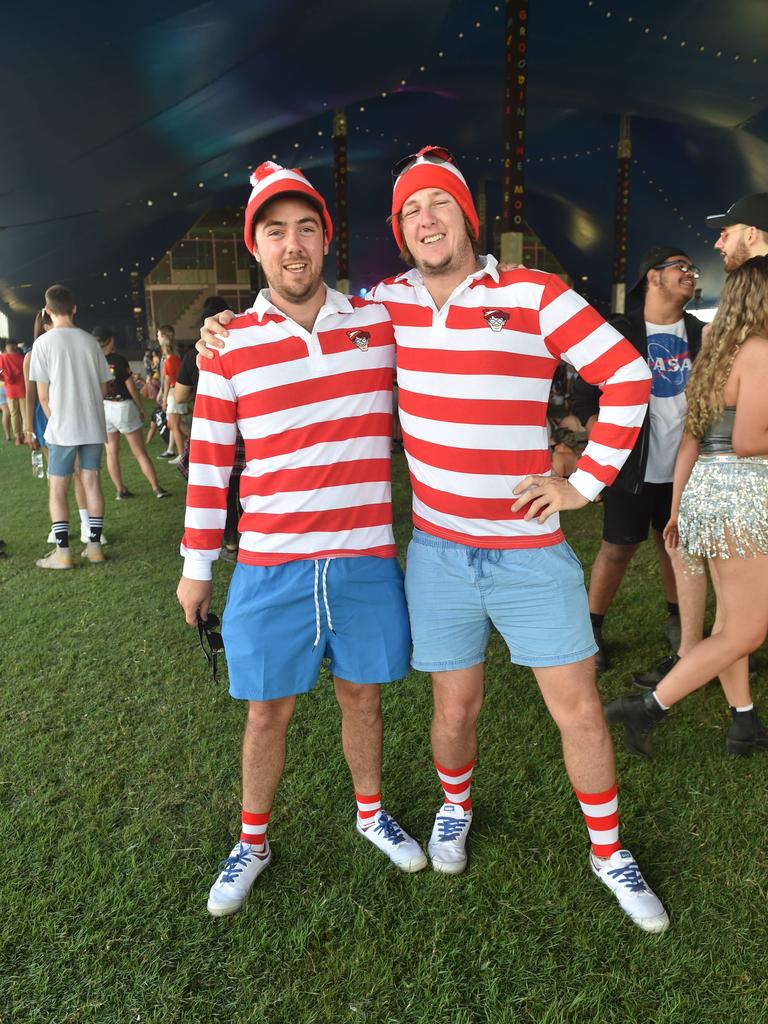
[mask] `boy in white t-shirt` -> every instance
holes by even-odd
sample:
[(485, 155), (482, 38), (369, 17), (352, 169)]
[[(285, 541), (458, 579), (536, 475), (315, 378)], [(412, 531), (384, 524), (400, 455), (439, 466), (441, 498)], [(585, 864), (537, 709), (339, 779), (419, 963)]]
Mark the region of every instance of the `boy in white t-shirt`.
[(44, 437), (49, 449), (49, 505), (56, 548), (45, 557), (37, 560), (36, 565), (44, 569), (72, 569), (72, 560), (69, 545), (69, 519), (68, 496), (70, 478), (78, 461), (89, 514), (89, 540), (81, 555), (94, 565), (104, 561), (101, 540), (104, 506), (100, 482), (101, 453), (107, 437), (103, 401), (111, 372), (95, 338), (75, 326), (73, 320), (76, 309), (73, 294), (62, 285), (53, 285), (45, 293), (45, 309), (51, 318), (53, 327), (36, 341), (32, 351), (30, 379), (37, 382), (38, 396), (48, 421)]

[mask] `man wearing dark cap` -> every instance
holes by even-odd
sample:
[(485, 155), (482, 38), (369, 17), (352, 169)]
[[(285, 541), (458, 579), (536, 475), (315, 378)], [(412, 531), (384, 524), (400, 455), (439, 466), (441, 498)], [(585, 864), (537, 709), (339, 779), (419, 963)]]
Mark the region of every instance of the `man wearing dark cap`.
[(725, 270), (728, 274), (752, 257), (768, 254), (768, 193), (759, 193), (743, 197), (734, 203), (725, 214), (707, 216), (707, 226), (720, 232), (714, 247), (722, 256)]
[[(638, 279), (627, 295), (628, 313), (615, 316), (610, 322), (631, 342), (648, 363), (652, 376), (651, 400), (637, 442), (612, 486), (603, 491), (604, 516), (603, 540), (590, 574), (589, 605), (595, 639), (599, 646), (596, 662), (599, 671), (609, 667), (602, 641), (602, 625), (628, 565), (651, 528), (658, 552), (668, 612), (665, 634), (674, 653), (680, 643), (678, 597), (674, 573), (661, 536), (670, 514), (675, 457), (681, 438), (687, 405), (684, 392), (693, 359), (699, 350), (703, 323), (683, 310), (692, 297), (698, 270), (679, 247), (655, 246), (643, 254)], [(587, 425), (598, 410), (599, 390), (577, 378), (571, 402), (574, 413)]]

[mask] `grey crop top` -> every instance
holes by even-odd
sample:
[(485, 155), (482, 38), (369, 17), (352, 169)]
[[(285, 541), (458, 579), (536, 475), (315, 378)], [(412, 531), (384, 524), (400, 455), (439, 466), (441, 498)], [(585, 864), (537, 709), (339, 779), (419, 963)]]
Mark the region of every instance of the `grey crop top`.
[(700, 454), (733, 453), (732, 437), (736, 406), (726, 406), (718, 420), (710, 424), (700, 442)]

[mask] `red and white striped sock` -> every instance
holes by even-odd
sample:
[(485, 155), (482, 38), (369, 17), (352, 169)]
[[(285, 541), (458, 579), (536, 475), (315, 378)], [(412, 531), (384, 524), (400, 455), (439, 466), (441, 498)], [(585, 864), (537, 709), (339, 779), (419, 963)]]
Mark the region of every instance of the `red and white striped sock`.
[(477, 759), (473, 760), (463, 767), (455, 769), (447, 768), (434, 761), (435, 768), (445, 795), (445, 801), (462, 807), (466, 813), (472, 809), (471, 788), (473, 770)]
[(240, 842), (254, 846), (258, 850), (263, 850), (266, 840), (266, 834), (270, 816), (270, 812), (262, 813), (251, 813), (243, 809)]
[(585, 793), (574, 791), (585, 818), (593, 852), (596, 857), (606, 858), (622, 848), (619, 839), (619, 824), (617, 786), (615, 782), (608, 790), (598, 793)]
[(370, 795), (363, 795), (356, 792), (355, 797), (360, 825), (365, 828), (372, 824), (376, 815), (382, 808), (381, 796), (380, 792)]

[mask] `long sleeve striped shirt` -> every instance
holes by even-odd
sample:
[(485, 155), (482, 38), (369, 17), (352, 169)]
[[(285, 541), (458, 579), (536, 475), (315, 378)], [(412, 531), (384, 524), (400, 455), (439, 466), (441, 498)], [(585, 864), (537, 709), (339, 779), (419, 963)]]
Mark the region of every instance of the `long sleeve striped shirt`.
[(310, 333), (273, 306), (266, 291), (259, 294), (253, 307), (229, 324), (225, 347), (201, 368), (191, 436), (185, 531), (181, 547), (186, 578), (211, 579), (211, 564), (219, 554), (226, 517), (227, 494), (238, 428), (244, 438), (246, 465), (241, 477), (240, 497), (243, 508), (239, 561), (259, 565), (330, 556), (394, 556), (396, 551), (392, 529), (390, 462), (394, 338), (389, 315), (381, 305), (326, 289), (326, 300)]
[(613, 481), (636, 441), (649, 398), (651, 373), (632, 345), (557, 276), (526, 268), (500, 274), (495, 257), (487, 256), (482, 268), (465, 280), (438, 311), (417, 269), (383, 281), (372, 290), (371, 298), (386, 305), (395, 327), (399, 412), (413, 490), (413, 520), (416, 527), (436, 536), (480, 548), (543, 547), (563, 540), (557, 514), (543, 523), (524, 520), (525, 509), (512, 513), (513, 488), (528, 475), (551, 473), (546, 421), (551, 380), (561, 358), (571, 364), (585, 380), (602, 388), (599, 417), (570, 483), (590, 501)]

